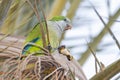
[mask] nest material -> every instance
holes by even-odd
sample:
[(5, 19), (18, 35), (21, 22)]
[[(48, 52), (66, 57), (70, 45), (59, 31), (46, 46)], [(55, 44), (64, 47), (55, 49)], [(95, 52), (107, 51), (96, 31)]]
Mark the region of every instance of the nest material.
[(2, 70), (4, 71), (2, 71), (3, 73), (1, 77), (4, 80), (70, 80), (70, 76), (67, 76), (71, 73), (68, 71), (67, 73), (64, 68), (62, 68), (60, 64), (59, 64), (50, 56), (44, 56), (40, 57), (29, 55), (31, 56), (27, 56), (25, 59), (21, 60), (19, 59), (21, 58), (11, 58), (6, 60), (3, 65)]
[(71, 71), (66, 70), (54, 59), (52, 55), (46, 56), (38, 56), (28, 55), (26, 58), (22, 59), (21, 58), (21, 54), (22, 48), (21, 48), (24, 41), (24, 38), (7, 37), (5, 38), (0, 40), (0, 80), (73, 80), (74, 78), (69, 75), (71, 75)]

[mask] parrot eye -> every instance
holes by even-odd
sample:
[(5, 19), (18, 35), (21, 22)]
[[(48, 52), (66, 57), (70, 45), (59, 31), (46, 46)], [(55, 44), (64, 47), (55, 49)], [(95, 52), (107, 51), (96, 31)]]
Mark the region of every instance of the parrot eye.
[(64, 20), (65, 21), (67, 21), (66, 17)]

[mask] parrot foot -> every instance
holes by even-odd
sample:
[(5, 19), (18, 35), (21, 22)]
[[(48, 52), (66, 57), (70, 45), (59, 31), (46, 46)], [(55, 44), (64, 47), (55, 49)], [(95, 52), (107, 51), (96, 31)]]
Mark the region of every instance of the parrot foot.
[(51, 45), (49, 45), (46, 47), (47, 51), (48, 49), (50, 53), (52, 49)]
[(70, 62), (73, 58), (73, 57), (70, 53), (70, 51), (65, 47), (67, 46), (63, 45), (59, 47), (58, 48), (59, 53), (65, 55)]
[(70, 62), (73, 58), (73, 56), (71, 55), (66, 55), (67, 58)]

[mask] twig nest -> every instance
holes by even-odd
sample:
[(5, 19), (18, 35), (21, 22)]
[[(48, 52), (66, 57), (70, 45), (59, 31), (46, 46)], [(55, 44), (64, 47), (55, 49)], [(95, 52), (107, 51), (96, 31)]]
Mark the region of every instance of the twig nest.
[(25, 58), (21, 60), (21, 59), (17, 57), (18, 58), (10, 58), (5, 61), (3, 66), (2, 67), (3, 71), (1, 79), (2, 78), (4, 80), (20, 80), (18, 79), (25, 80), (58, 80), (56, 79), (63, 80), (69, 80), (70, 77), (68, 77), (70, 73), (71, 72), (67, 72), (67, 76), (66, 73), (66, 72), (64, 68), (63, 67), (62, 68), (60, 64), (56, 62), (54, 58), (51, 56), (36, 56), (30, 55)]

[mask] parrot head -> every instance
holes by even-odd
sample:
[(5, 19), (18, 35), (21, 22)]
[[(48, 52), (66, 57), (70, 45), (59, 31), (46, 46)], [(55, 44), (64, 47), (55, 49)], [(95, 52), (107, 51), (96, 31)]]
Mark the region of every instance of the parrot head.
[(72, 28), (71, 22), (67, 17), (63, 16), (57, 16), (53, 17), (50, 21), (54, 21), (58, 26), (57, 26), (61, 32), (63, 32)]

